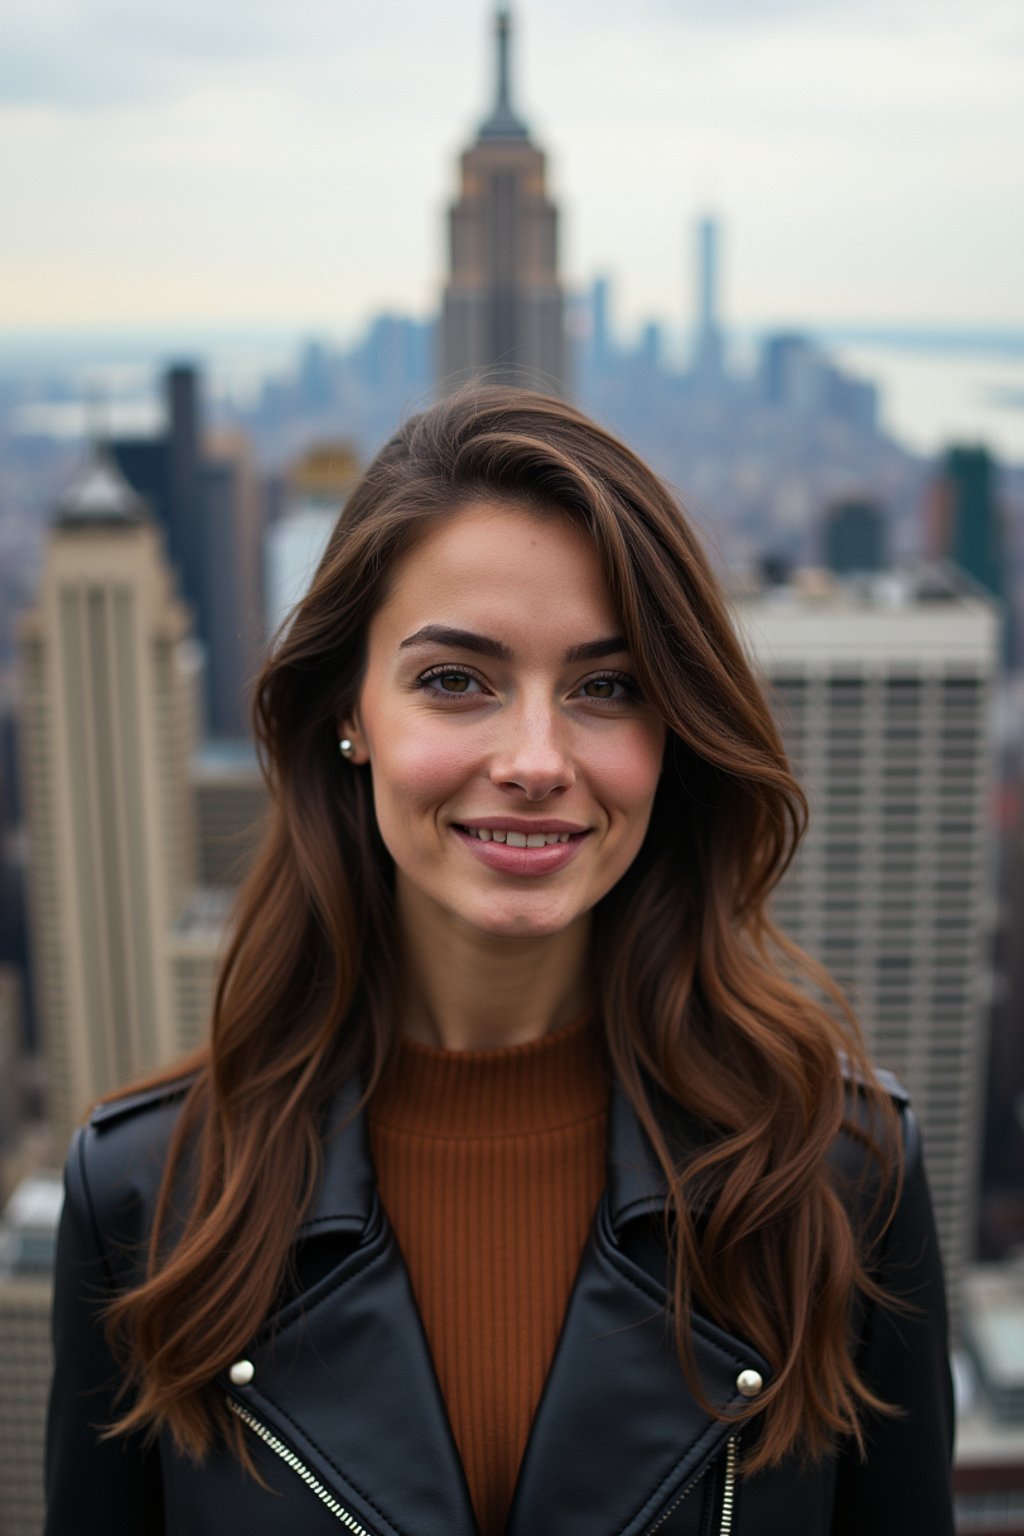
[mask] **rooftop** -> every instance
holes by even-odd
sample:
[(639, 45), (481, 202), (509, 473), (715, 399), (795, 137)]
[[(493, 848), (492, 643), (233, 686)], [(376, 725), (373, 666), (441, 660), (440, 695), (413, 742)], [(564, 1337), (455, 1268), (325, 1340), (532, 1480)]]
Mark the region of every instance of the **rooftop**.
[(150, 520), (146, 504), (138, 495), (121, 472), (105, 445), (95, 441), (88, 462), (58, 503), (56, 521), (60, 527), (83, 525), (129, 525)]
[(970, 576), (951, 563), (940, 561), (843, 576), (823, 567), (797, 567), (780, 579), (766, 579), (763, 575), (750, 573), (730, 581), (730, 595), (739, 602), (780, 609), (822, 608), (865, 609), (891, 612), (910, 608), (941, 607), (947, 605), (992, 607), (992, 599)]

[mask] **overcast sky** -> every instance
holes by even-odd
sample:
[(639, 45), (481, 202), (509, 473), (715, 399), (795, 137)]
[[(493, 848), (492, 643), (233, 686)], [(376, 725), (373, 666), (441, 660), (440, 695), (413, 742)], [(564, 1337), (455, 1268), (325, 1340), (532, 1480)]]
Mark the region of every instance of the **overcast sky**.
[[(6, 0), (0, 54), (0, 326), (235, 324), (348, 330), (375, 309), (428, 313), (436, 305), (444, 267), (443, 209), (456, 190), (457, 152), (472, 138), (493, 94), (493, 6), (480, 0), (277, 0)], [(552, 0), (522, 0), (513, 7), (514, 98), (549, 157), (549, 182), (562, 210), (562, 274), (572, 286), (612, 273), (620, 322), (631, 325), (649, 312), (681, 324), (692, 306), (692, 220), (706, 208), (723, 220), (723, 305), (734, 322), (1024, 323), (1024, 6), (1020, 0)]]

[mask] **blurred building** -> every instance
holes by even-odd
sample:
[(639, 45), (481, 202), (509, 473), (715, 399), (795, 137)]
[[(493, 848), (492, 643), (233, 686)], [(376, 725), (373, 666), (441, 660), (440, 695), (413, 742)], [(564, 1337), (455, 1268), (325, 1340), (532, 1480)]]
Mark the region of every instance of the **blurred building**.
[(13, 1168), (24, 1120), (24, 1089), (22, 1079), (22, 997), (23, 991), (21, 973), (12, 965), (0, 964), (0, 1203), (8, 1194), (8, 1170)]
[(373, 317), (365, 338), (358, 348), (355, 357), (360, 385), (372, 392), (397, 402), (390, 425), (394, 425), (404, 404), (418, 395), (425, 400), (436, 374), (436, 325), (434, 321), (421, 321), (402, 315), (387, 313)]
[(23, 771), (30, 853), (30, 906), (34, 965), (43, 1037), (50, 1119), (60, 1145), (91, 1101), (120, 1082), (169, 1060), (175, 1052), (175, 1026), (167, 974), (166, 935), (194, 879), (194, 838), (187, 772), (196, 739), (197, 671), (187, 612), (176, 593), (160, 530), (107, 454), (100, 449), (61, 503), (50, 536), (37, 604), (22, 625)]
[(957, 1416), (956, 1460), (953, 1475), (954, 1507), (957, 1536), (1024, 1536), (1024, 1429), (997, 1422), (983, 1406)]
[[(17, 668), (13, 663), (0, 669), (0, 969), (10, 967), (20, 979), (20, 1021), (21, 1041), (27, 1051), (32, 1051), (35, 1041), (34, 999), (30, 982), (28, 919), (26, 905), (26, 841), (24, 833), (22, 796), (18, 767), (20, 735)], [(4, 1137), (0, 1121), (0, 1143)]]
[(878, 502), (869, 498), (846, 498), (833, 503), (826, 512), (822, 527), (823, 560), (826, 567), (839, 576), (882, 571), (887, 562), (885, 513)]
[(264, 487), (245, 437), (237, 432), (223, 432), (206, 438), (201, 469), (204, 516), (204, 607), (207, 617), (207, 694), (211, 735), (243, 739), (248, 736), (251, 687), (258, 668), (264, 639), (262, 557), (265, 516)]
[(613, 361), (615, 353), (611, 322), (611, 279), (606, 276), (600, 276), (593, 281), (586, 297), (585, 310), (586, 316), (582, 350), (586, 372), (602, 374)]
[(509, 12), (501, 10), (496, 21), (497, 81), (494, 109), (480, 128), (476, 142), (461, 156), (461, 192), (449, 215), (449, 277), (444, 291), (438, 375), (442, 388), (452, 389), (477, 374), (565, 393), (568, 370), (563, 292), (558, 273), (558, 213), (545, 188), (545, 154), (531, 142), (528, 129), (511, 105)]
[(314, 444), (288, 467), (285, 478), (281, 514), (267, 527), (264, 544), (264, 584), (267, 634), (272, 636), (308, 588), (341, 511), (360, 474), (360, 461), (351, 443), (342, 441)]
[(114, 438), (109, 447), (119, 469), (165, 530), (167, 554), (178, 575), (179, 590), (192, 609), (201, 635), (205, 613), (200, 433), (199, 375), (192, 366), (175, 365), (165, 375), (166, 428), (154, 437)]
[(116, 439), (110, 446), (115, 461), (134, 490), (144, 499), (165, 530), (168, 552), (183, 598), (192, 611), (195, 629), (208, 655), (203, 678), (205, 728), (216, 737), (245, 735), (247, 714), (246, 687), (254, 669), (263, 630), (260, 561), (264, 513), (261, 487), (244, 442), (236, 433), (203, 441), (199, 375), (193, 367), (178, 365), (166, 373), (167, 425), (156, 437)]
[(723, 339), (718, 313), (718, 222), (710, 217), (704, 217), (697, 224), (697, 295), (695, 340), (692, 365), (692, 374), (704, 387), (712, 386), (721, 380), (723, 369)]
[(240, 884), (258, 841), (268, 803), (268, 793), (252, 745), (244, 742), (208, 742), (202, 744), (192, 763), (190, 774), (194, 797), (198, 840), (199, 885), (206, 889), (231, 890)]
[(1024, 1253), (1024, 1030), (1020, 1027), (1024, 1012), (1024, 676), (1004, 678), (998, 697), (997, 738), (999, 745), (1000, 774), (996, 808), (999, 886), (997, 900), (998, 923), (994, 953), (996, 983), (992, 1012), (986, 1110), (985, 1158), (979, 1258), (986, 1262)]
[(819, 412), (823, 401), (822, 358), (810, 338), (798, 333), (780, 333), (767, 336), (762, 345), (759, 370), (760, 388), (764, 402), (770, 406), (794, 410), (807, 414)]
[(1024, 1428), (1024, 1273), (1015, 1265), (976, 1266), (964, 1276), (964, 1343), (973, 1363), (984, 1399), (994, 1419), (1001, 1424), (1015, 1424)]
[(763, 404), (773, 410), (810, 421), (816, 420), (842, 422), (859, 433), (871, 435), (877, 428), (878, 392), (874, 385), (849, 374), (831, 362), (812, 338), (800, 333), (776, 333), (766, 337), (762, 346), (759, 369), (759, 389)]
[(776, 899), (776, 917), (785, 931), (827, 967), (855, 1004), (876, 1062), (894, 1071), (909, 1089), (924, 1130), (926, 1157), (954, 1306), (965, 1265), (973, 1257), (981, 1134), (981, 1105), (990, 984), (991, 833), (988, 812), (993, 770), (989, 700), (997, 667), (997, 612), (949, 567), (842, 586), (824, 573), (737, 600), (736, 616), (757, 663), (769, 681), (793, 767), (810, 800), (810, 830)]
[(168, 949), (172, 1002), (175, 1024), (175, 1054), (185, 1054), (205, 1043), (208, 1035), (219, 964), (226, 946), (228, 935), (227, 922), (232, 892), (220, 889), (195, 890), (179, 914), (168, 936)]
[(0, 1408), (0, 1536), (38, 1536), (44, 1520), (43, 1451), (46, 1408), (51, 1367), (50, 1324), (53, 1254), (63, 1192), (59, 1177), (37, 1176), (23, 1180), (11, 1197), (0, 1220)]
[(956, 1359), (958, 1392), (957, 1457), (954, 1479), (958, 1536), (1024, 1536), (1024, 1272), (1017, 1264), (978, 1266), (965, 1275), (963, 1302), (964, 1357)]
[(933, 554), (952, 561), (995, 597), (1005, 595), (1005, 581), (1002, 567), (1003, 543), (995, 461), (987, 449), (980, 446), (953, 446), (945, 453), (937, 480), (933, 514), (934, 523), (932, 532)]

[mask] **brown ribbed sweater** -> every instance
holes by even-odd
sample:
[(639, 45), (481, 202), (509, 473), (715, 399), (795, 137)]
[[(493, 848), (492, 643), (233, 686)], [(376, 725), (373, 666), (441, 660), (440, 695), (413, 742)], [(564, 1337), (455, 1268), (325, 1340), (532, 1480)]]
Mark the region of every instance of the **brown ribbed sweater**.
[(598, 1027), (585, 1018), (536, 1042), (487, 1051), (448, 1051), (402, 1039), (394, 1066), (369, 1105), (369, 1125), (379, 1191), (406, 1261), (482, 1535), (502, 1536), (518, 1470), (595, 1208), (605, 1182), (605, 1139), (609, 1078)]

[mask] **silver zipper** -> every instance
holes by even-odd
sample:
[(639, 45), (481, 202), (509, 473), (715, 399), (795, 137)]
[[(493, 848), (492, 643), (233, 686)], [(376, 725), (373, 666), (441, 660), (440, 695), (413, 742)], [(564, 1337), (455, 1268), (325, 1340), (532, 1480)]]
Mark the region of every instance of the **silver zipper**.
[(343, 1507), (300, 1459), (246, 1408), (228, 1395), (226, 1399), (229, 1408), (246, 1426), (294, 1471), (335, 1517), (342, 1524), (356, 1536), (373, 1536), (349, 1511)]
[[(735, 1496), (735, 1486), (738, 1455), (737, 1450), (737, 1436), (732, 1436), (726, 1443), (722, 1509), (718, 1536), (731, 1536)], [(652, 1526), (648, 1527), (645, 1536), (651, 1536), (664, 1524), (707, 1474), (712, 1465), (709, 1461), (661, 1514)]]
[(737, 1449), (737, 1437), (733, 1436), (727, 1441), (725, 1474), (723, 1488), (721, 1519), (719, 1527), (719, 1536), (731, 1536), (735, 1499), (735, 1489), (738, 1454)]

